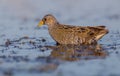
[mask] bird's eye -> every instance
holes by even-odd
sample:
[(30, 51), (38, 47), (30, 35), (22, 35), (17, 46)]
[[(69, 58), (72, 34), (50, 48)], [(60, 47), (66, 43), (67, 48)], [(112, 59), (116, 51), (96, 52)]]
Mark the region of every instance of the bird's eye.
[(45, 21), (48, 19), (44, 18), (44, 22)]

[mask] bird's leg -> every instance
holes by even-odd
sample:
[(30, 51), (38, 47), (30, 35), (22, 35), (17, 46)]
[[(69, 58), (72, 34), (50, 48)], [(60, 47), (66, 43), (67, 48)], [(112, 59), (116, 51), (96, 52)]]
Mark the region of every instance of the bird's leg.
[(56, 43), (57, 46), (61, 44), (57, 42)]
[(94, 38), (89, 40), (89, 44), (96, 45), (97, 43), (97, 42)]

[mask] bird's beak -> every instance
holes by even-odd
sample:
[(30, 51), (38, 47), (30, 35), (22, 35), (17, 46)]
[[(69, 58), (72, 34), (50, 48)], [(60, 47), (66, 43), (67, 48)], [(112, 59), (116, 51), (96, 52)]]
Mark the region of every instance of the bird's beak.
[(40, 27), (45, 24), (44, 23), (42, 20), (38, 23), (38, 25), (36, 26)]

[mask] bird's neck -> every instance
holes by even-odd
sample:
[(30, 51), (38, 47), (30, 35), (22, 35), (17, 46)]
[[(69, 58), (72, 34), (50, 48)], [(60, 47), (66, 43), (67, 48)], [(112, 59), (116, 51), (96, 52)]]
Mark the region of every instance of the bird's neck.
[(49, 29), (55, 29), (57, 25), (58, 27), (59, 23), (57, 22), (53, 22), (55, 23), (49, 23), (48, 26)]

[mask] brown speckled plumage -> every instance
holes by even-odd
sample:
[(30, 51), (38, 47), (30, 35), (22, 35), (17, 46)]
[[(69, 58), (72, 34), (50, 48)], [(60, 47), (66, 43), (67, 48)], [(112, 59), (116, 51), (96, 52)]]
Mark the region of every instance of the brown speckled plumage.
[(49, 15), (44, 16), (43, 20), (42, 18), (43, 24), (48, 25), (48, 29), (50, 34), (55, 41), (60, 44), (91, 44), (95, 42), (96, 42), (106, 34), (108, 33), (108, 30), (104, 28), (106, 27), (104, 26), (76, 26), (68, 25), (60, 24), (53, 15), (47, 14)]

